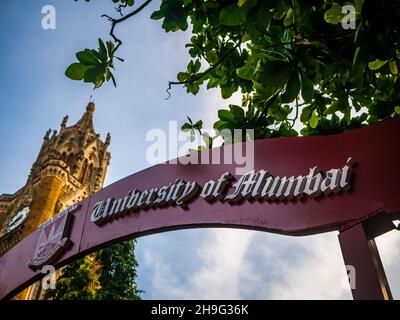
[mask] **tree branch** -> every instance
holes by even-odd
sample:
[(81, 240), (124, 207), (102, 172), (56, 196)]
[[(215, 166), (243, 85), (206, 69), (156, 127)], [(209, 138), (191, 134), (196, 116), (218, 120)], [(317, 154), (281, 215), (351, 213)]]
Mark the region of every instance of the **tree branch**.
[(201, 79), (203, 77), (208, 74), (215, 69), (227, 58), (241, 45), (241, 41), (239, 41), (236, 45), (229, 50), (219, 61), (203, 72), (199, 73), (188, 79), (184, 81), (169, 81), (168, 83), (168, 87), (166, 91), (168, 95), (165, 99), (168, 100), (171, 96), (170, 90), (172, 89), (172, 85), (182, 85), (192, 83), (196, 81)]
[(263, 103), (262, 111), (261, 112), (257, 117), (257, 119), (255, 119), (255, 123), (254, 127), (257, 127), (261, 121), (264, 116), (267, 115), (268, 110), (272, 105), (276, 99), (279, 95), (283, 88), (283, 87), (279, 89)]
[(295, 100), (296, 108), (296, 113), (294, 118), (290, 120), (292, 120), (292, 123), (290, 128), (292, 129), (294, 126), (298, 118), (299, 112), (299, 107), (298, 98), (297, 96)]
[[(139, 7), (128, 14), (117, 19), (111, 17), (105, 14), (104, 14), (100, 17), (106, 17), (111, 23), (110, 35), (117, 44), (118, 45), (114, 48), (113, 53), (114, 54), (122, 44), (122, 42), (114, 33), (114, 32), (116, 25), (132, 17), (140, 12), (151, 3), (152, 0), (147, 0), (141, 5)], [(121, 11), (118, 12), (121, 14)]]

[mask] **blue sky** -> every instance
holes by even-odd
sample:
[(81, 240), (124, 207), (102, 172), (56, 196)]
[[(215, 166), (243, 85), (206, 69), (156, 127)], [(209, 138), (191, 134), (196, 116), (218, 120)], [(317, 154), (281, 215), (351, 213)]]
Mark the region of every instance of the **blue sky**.
[[(102, 138), (110, 131), (112, 138), (110, 148), (112, 157), (106, 180), (107, 185), (148, 166), (145, 155), (149, 144), (145, 138), (148, 131), (153, 128), (168, 129), (168, 121), (185, 122), (186, 114), (196, 120), (203, 119), (207, 127), (211, 127), (216, 115), (216, 110), (229, 104), (221, 98), (217, 90), (206, 91), (203, 87), (197, 96), (188, 95), (183, 88), (175, 87), (169, 100), (164, 99), (168, 80), (174, 80), (177, 72), (185, 69), (188, 59), (184, 45), (191, 34), (182, 32), (166, 34), (160, 27), (160, 21), (151, 21), (148, 16), (159, 5), (157, 1), (135, 18), (119, 26), (116, 31), (124, 43), (118, 54), (127, 61), (117, 65), (116, 74), (118, 87), (114, 88), (110, 83), (93, 92), (91, 85), (68, 80), (64, 75), (65, 68), (75, 60), (74, 53), (87, 47), (97, 49), (97, 37), (108, 39), (109, 23), (99, 16), (104, 13), (114, 13), (111, 1), (36, 0), (30, 1), (0, 1), (0, 15), (3, 26), (0, 30), (1, 50), (0, 98), (1, 104), (0, 131), (0, 193), (13, 193), (23, 185), (40, 148), (45, 131), (49, 128), (58, 129), (63, 116), (68, 114), (70, 123), (75, 122), (82, 114), (91, 94), (96, 103), (95, 128)], [(136, 252), (139, 263), (139, 285), (144, 291), (143, 299), (157, 299), (212, 298), (219, 299), (242, 298), (269, 299), (292, 298), (298, 299), (307, 298), (349, 299), (350, 291), (344, 280), (345, 274), (336, 233), (300, 238), (293, 238), (246, 230), (212, 229), (197, 229), (160, 234), (139, 239)], [(400, 276), (394, 271), (400, 267), (400, 235), (393, 232), (377, 240), (394, 294), (400, 298)], [(56, 30), (41, 29), (42, 7), (49, 4), (56, 8)], [(239, 101), (237, 95), (229, 101)]]

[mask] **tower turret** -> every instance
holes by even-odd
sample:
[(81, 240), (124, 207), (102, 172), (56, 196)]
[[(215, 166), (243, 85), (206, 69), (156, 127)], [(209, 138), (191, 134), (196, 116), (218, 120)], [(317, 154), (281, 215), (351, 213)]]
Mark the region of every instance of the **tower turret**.
[(36, 160), (32, 166), (26, 185), (13, 195), (0, 195), (0, 255), (4, 254), (15, 244), (36, 229), (41, 224), (66, 207), (85, 198), (94, 192), (98, 191), (103, 185), (106, 172), (110, 159), (110, 154), (107, 150), (110, 142), (110, 137), (108, 133), (104, 142), (100, 139), (100, 135), (95, 132), (93, 124), (93, 117), (95, 106), (94, 102), (89, 102), (83, 115), (74, 125), (67, 126), (68, 116), (63, 117), (59, 131), (49, 129), (44, 136), (42, 145)]

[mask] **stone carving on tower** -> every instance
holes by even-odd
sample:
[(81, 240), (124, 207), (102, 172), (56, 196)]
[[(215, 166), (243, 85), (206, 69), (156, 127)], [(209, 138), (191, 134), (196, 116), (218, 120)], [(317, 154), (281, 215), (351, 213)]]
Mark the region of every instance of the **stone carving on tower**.
[(94, 129), (93, 124), (94, 103), (90, 102), (87, 106), (86, 111), (76, 124), (68, 126), (68, 115), (63, 118), (59, 132), (48, 130), (43, 139), (43, 143), (36, 160), (33, 165), (25, 185), (14, 194), (6, 194), (0, 195), (0, 256), (9, 250), (17, 243), (54, 215), (72, 204), (81, 200), (102, 188), (110, 158), (110, 154), (107, 150), (110, 143), (110, 134), (108, 133), (104, 143)]

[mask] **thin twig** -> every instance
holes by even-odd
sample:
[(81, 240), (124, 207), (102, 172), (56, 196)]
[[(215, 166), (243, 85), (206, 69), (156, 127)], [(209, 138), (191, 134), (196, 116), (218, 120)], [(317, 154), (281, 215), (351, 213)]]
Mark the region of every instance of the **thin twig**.
[(116, 8), (115, 9), (122, 17), (123, 15), (122, 10), (127, 7), (127, 3), (123, 4), (121, 4)]
[(111, 17), (105, 14), (104, 14), (100, 17), (104, 17), (108, 19), (111, 23), (110, 35), (117, 44), (112, 53), (114, 54), (122, 44), (122, 41), (114, 34), (114, 30), (117, 24), (118, 24), (132, 17), (142, 11), (152, 0), (147, 0), (140, 6), (139, 7), (128, 14), (117, 19)]
[(168, 83), (168, 87), (166, 91), (168, 95), (165, 99), (168, 100), (171, 96), (170, 90), (172, 89), (172, 85), (176, 85), (187, 84), (192, 83), (200, 79), (212, 71), (216, 68), (227, 58), (241, 45), (241, 41), (239, 41), (235, 46), (228, 51), (228, 53), (223, 56), (219, 61), (203, 72), (197, 74), (192, 77), (191, 78), (184, 81), (169, 81)]
[(279, 95), (283, 88), (283, 87), (279, 89), (274, 93), (274, 94), (265, 101), (262, 108), (263, 108), (261, 112), (257, 118), (255, 122), (255, 127), (257, 126), (263, 117), (267, 114), (268, 110), (272, 105), (276, 99)]

